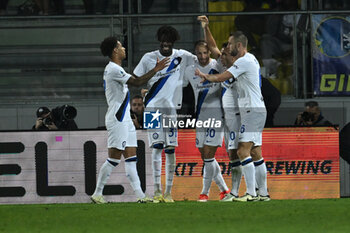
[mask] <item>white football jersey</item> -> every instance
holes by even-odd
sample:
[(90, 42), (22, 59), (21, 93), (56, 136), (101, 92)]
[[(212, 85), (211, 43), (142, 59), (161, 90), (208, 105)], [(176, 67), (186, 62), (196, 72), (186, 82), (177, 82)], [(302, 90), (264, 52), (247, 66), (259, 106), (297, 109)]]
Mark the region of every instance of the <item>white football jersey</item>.
[[(145, 98), (145, 106), (149, 108), (181, 108), (182, 98), (182, 82), (184, 73), (186, 67), (194, 63), (195, 56), (189, 52), (185, 50), (179, 49), (173, 49), (172, 55), (169, 56), (170, 60), (170, 65), (162, 70), (156, 73), (148, 82), (148, 88), (149, 90)], [(137, 76), (141, 76), (145, 74), (155, 67), (157, 59), (161, 60), (166, 58), (157, 50), (145, 54), (142, 58), (139, 63), (134, 70), (134, 74)]]
[[(238, 106), (238, 101), (237, 84), (236, 80), (233, 78), (231, 78), (223, 82), (221, 82), (222, 88), (222, 104), (223, 108), (237, 108)], [(227, 70), (227, 67), (224, 66), (221, 61), (219, 57), (217, 60), (219, 67), (219, 73), (222, 73)]]
[(184, 86), (187, 86), (189, 82), (193, 88), (195, 99), (195, 105), (197, 118), (205, 120), (209, 118), (214, 118), (220, 120), (222, 119), (221, 104), (221, 83), (210, 82), (206, 80), (205, 82), (201, 83), (201, 78), (195, 75), (195, 71), (197, 68), (202, 72), (208, 74), (219, 74), (219, 66), (216, 60), (211, 59), (208, 65), (202, 67), (196, 59), (195, 64), (187, 67), (185, 72), (184, 79)]
[(129, 79), (131, 75), (125, 72), (125, 71), (122, 67), (115, 63), (110, 61), (105, 68), (103, 77), (104, 83), (105, 94), (108, 106), (108, 108), (105, 119), (106, 124), (115, 122), (117, 119), (119, 122), (131, 120), (130, 113), (130, 106), (129, 102), (130, 96), (128, 87), (126, 83)]
[(265, 108), (265, 107), (260, 87), (261, 87), (260, 66), (255, 56), (250, 53), (246, 53), (243, 57), (241, 57), (235, 61), (233, 65), (227, 71), (231, 73), (235, 78), (237, 83), (238, 97), (238, 101), (239, 107), (248, 108)]

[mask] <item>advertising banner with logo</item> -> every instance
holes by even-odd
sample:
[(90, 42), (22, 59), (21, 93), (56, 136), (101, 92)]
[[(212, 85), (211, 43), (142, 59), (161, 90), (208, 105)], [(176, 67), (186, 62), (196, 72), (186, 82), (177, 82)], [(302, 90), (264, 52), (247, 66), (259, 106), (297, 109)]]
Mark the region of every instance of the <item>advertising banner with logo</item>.
[(313, 55), (313, 70), (314, 90), (314, 94), (318, 96), (346, 96), (350, 95), (350, 16), (335, 16), (320, 14), (316, 15), (312, 15)]
[[(107, 157), (107, 131), (76, 131), (66, 132), (0, 132), (0, 204), (47, 203), (87, 203), (95, 188), (97, 173), (100, 167)], [(339, 198), (340, 194), (339, 173), (339, 152), (338, 131), (331, 127), (320, 128), (281, 128), (265, 129), (263, 133), (263, 154), (267, 167), (268, 186), (270, 194), (273, 199)], [(178, 141), (179, 145), (176, 149), (176, 164), (173, 194), (174, 200), (197, 200), (202, 187), (202, 177), (203, 163), (198, 150), (195, 145), (196, 138), (194, 130), (178, 130)], [(104, 190), (106, 200), (116, 202), (131, 202), (137, 200), (125, 175), (123, 160), (114, 170)], [(138, 172), (143, 190), (149, 195), (153, 194), (153, 185), (151, 155), (151, 150), (148, 146), (147, 133), (143, 130), (138, 132)], [(222, 147), (217, 150), (216, 158), (221, 167), (223, 176), (230, 189), (231, 185), (229, 162), (225, 149)], [(213, 182), (209, 198), (211, 200), (218, 200), (219, 189)], [(163, 167), (162, 182), (165, 181), (164, 169), (165, 158), (163, 153)], [(242, 179), (240, 193), (244, 193), (245, 185)]]
[[(339, 132), (332, 127), (308, 128), (292, 128), (270, 128), (264, 129), (262, 150), (267, 169), (268, 187), (270, 195), (273, 199), (303, 199), (326, 198), (340, 198), (339, 165)], [(194, 144), (195, 136), (195, 131), (187, 131), (179, 131), (179, 146), (176, 150), (177, 167), (176, 168), (176, 176), (173, 189), (175, 193), (174, 198), (178, 200), (196, 200), (201, 192), (202, 184), (202, 176), (203, 162), (200, 157), (200, 154)], [(221, 167), (223, 176), (229, 188), (231, 187), (231, 181), (229, 161), (225, 148), (222, 147), (217, 149), (216, 158)], [(209, 200), (218, 200), (220, 191), (213, 181), (209, 196)], [(242, 179), (240, 190), (240, 195), (243, 195), (245, 190), (245, 183)]]

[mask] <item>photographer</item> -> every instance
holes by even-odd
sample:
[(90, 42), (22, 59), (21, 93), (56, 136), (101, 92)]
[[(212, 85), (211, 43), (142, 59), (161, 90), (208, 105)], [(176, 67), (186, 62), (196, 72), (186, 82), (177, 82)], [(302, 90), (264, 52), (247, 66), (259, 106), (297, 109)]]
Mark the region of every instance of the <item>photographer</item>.
[(34, 130), (73, 130), (78, 129), (78, 128), (74, 120), (76, 116), (77, 112), (75, 108), (71, 106), (67, 105), (62, 105), (64, 106), (57, 107), (51, 110), (51, 111), (46, 107), (39, 107), (36, 113), (37, 117), (36, 124), (31, 128)]
[[(48, 119), (50, 116), (51, 111), (46, 107), (39, 107), (36, 112), (36, 115), (37, 117), (35, 125), (31, 128), (34, 130), (57, 130), (57, 128), (55, 125), (45, 124), (47, 120), (46, 121), (45, 119)], [(44, 119), (45, 121), (44, 123)]]
[(142, 129), (143, 127), (143, 116), (144, 108), (143, 97), (139, 95), (137, 95), (133, 97), (130, 102), (131, 107), (130, 112), (132, 120), (136, 129)]
[(318, 103), (315, 101), (310, 101), (305, 103), (305, 105), (304, 112), (299, 113), (295, 121), (294, 125), (305, 126), (329, 126), (333, 125), (332, 123), (322, 116)]

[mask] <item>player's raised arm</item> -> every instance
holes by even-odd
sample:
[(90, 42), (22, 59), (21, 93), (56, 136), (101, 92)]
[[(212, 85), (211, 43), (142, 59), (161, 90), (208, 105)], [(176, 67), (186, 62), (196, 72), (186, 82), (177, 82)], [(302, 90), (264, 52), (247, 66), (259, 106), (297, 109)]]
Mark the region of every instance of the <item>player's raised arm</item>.
[(128, 85), (138, 86), (142, 85), (146, 83), (159, 71), (163, 69), (169, 65), (170, 59), (171, 58), (165, 58), (160, 61), (159, 61), (158, 57), (157, 59), (156, 66), (151, 70), (145, 74), (139, 77), (135, 76), (137, 75), (132, 75), (127, 82)]
[(200, 77), (201, 78), (203, 83), (206, 79), (207, 80), (211, 82), (222, 82), (227, 80), (233, 77), (233, 76), (230, 72), (226, 71), (222, 73), (218, 74), (206, 74), (202, 72), (197, 68), (195, 71), (195, 75)]
[(201, 25), (204, 31), (205, 40), (208, 44), (209, 49), (213, 58), (216, 59), (220, 57), (221, 55), (221, 53), (218, 47), (217, 46), (216, 42), (211, 33), (209, 26), (209, 22), (208, 18), (204, 15), (196, 17), (198, 18), (196, 19), (201, 22)]

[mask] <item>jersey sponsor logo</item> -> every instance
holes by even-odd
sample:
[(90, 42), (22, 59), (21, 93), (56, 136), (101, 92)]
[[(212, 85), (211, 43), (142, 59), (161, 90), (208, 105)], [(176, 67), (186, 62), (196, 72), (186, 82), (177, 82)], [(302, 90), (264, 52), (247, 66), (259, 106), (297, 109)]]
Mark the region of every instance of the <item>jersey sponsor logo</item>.
[[(167, 76), (160, 78), (157, 82), (153, 84), (145, 98), (145, 106), (147, 106), (150, 101), (155, 97), (165, 84), (168, 79), (171, 75), (172, 74), (168, 74)], [(182, 59), (181, 57), (176, 57), (178, 58), (173, 59), (166, 71), (167, 73), (173, 70), (176, 70), (176, 67), (180, 64)]]
[(144, 122), (143, 124), (145, 129), (157, 129), (161, 128), (161, 118), (162, 114), (161, 114), (158, 109), (157, 111), (145, 111), (144, 114)]

